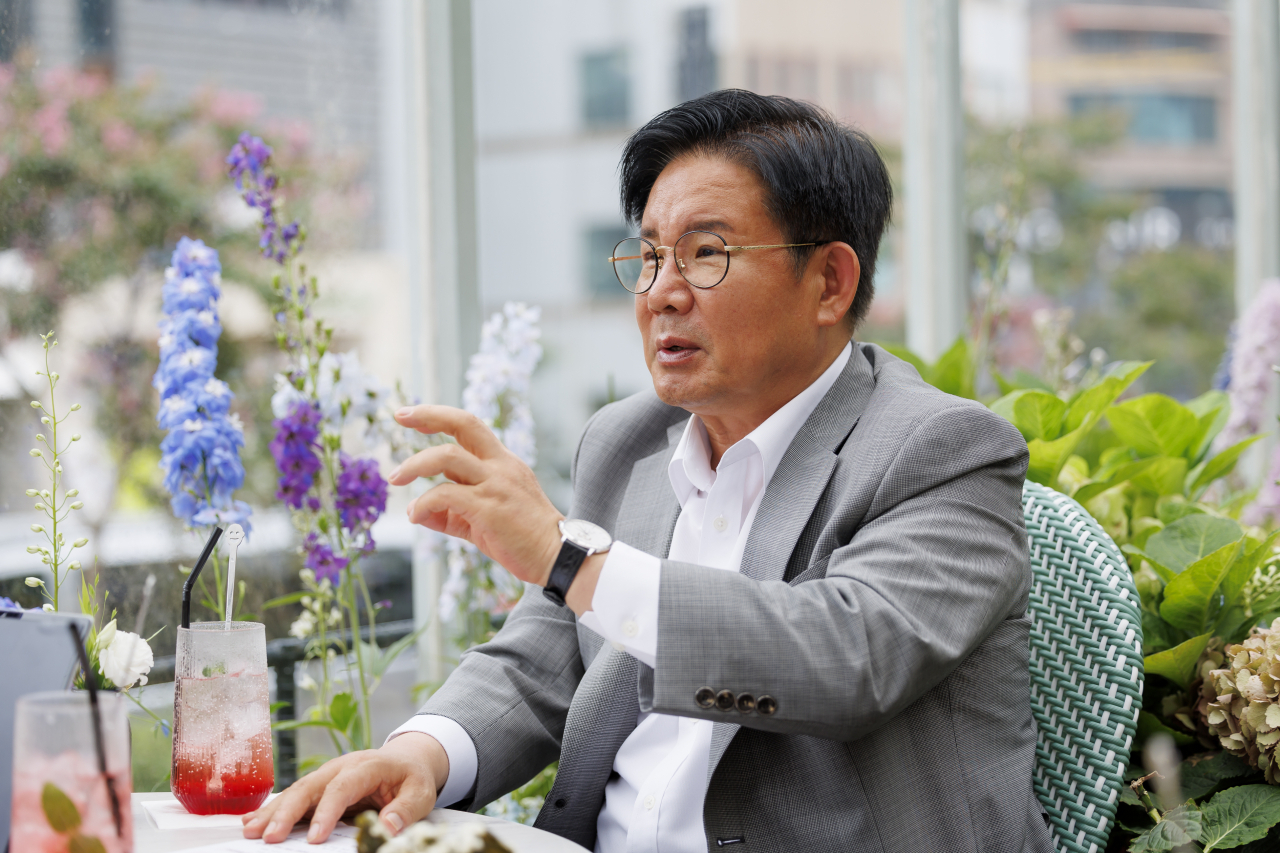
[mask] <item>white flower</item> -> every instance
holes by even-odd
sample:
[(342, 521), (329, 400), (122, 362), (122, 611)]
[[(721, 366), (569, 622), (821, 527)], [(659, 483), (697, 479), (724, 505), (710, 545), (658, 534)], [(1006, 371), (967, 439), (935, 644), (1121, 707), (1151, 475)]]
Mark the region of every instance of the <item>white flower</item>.
[(318, 685), (314, 678), (309, 673), (304, 673), (296, 678), (296, 687), (303, 690), (314, 692), (318, 690)]
[(136, 684), (145, 685), (147, 681), (146, 675), (154, 664), (153, 652), (146, 640), (131, 632), (118, 630), (113, 619), (99, 634), (97, 642), (98, 659), (103, 675), (119, 688), (126, 689)]
[(315, 632), (317, 621), (314, 614), (310, 610), (306, 610), (301, 613), (299, 617), (291, 626), (289, 632), (291, 636), (300, 639), (305, 639)]
[(272, 411), (275, 418), (279, 419), (288, 416), (295, 402), (307, 402), (308, 396), (302, 391), (298, 390), (284, 374), (277, 374), (275, 378), (275, 391), (271, 400)]
[(376, 377), (365, 372), (360, 365), (358, 355), (353, 352), (341, 353), (327, 353), (320, 359), (315, 392), (322, 412), (328, 422), (339, 429), (348, 418), (369, 419), (375, 416), (387, 394), (387, 390), (378, 381)]

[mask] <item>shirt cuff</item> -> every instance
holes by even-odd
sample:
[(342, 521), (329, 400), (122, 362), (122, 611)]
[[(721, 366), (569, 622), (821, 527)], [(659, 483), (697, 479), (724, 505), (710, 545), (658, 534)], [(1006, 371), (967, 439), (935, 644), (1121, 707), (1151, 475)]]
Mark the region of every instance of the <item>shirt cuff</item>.
[(656, 665), (656, 653), (661, 562), (658, 558), (620, 542), (614, 542), (602, 568), (592, 599), (592, 609), (579, 618), (584, 625), (651, 668)]
[(478, 760), (474, 742), (460, 724), (448, 717), (420, 713), (395, 730), (387, 738), (386, 743), (403, 733), (420, 732), (434, 737), (443, 747), (449, 760), (449, 773), (445, 786), (438, 792), (436, 806), (447, 807), (463, 799), (470, 793), (476, 782)]

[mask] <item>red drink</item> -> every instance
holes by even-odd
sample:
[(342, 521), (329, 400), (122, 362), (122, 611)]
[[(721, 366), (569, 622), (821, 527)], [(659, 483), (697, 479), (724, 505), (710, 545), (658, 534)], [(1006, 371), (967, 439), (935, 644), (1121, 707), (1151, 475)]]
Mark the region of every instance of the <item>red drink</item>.
[(175, 690), (174, 740), (171, 789), (183, 806), (192, 814), (242, 814), (255, 810), (264, 802), (274, 786), (273, 758), (269, 717), (267, 675), (234, 674), (178, 678)]

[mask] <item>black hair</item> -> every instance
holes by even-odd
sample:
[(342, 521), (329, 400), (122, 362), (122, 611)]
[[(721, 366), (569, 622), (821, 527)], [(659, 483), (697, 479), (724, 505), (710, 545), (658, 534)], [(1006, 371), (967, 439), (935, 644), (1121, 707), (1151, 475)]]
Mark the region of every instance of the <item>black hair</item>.
[[(739, 89), (724, 89), (687, 101), (656, 116), (628, 138), (620, 164), (622, 213), (628, 222), (638, 226), (652, 188), (662, 170), (676, 158), (689, 153), (719, 156), (752, 170), (764, 188), (767, 208), (788, 243), (842, 241), (852, 246), (862, 266), (857, 292), (850, 310), (855, 326), (865, 318), (874, 294), (873, 280), (879, 244), (889, 220), (892, 204), (892, 188), (887, 167), (868, 135), (839, 122), (817, 106), (780, 96), (766, 96)], [(798, 272), (803, 269), (815, 247), (790, 248)]]

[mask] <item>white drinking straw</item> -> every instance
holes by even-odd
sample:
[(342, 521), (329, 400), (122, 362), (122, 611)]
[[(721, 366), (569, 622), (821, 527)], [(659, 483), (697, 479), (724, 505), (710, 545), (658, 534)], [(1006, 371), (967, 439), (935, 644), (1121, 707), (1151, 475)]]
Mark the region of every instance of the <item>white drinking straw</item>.
[(235, 572), (238, 546), (245, 540), (245, 534), (243, 528), (237, 524), (231, 524), (227, 531), (227, 538), (230, 543), (230, 550), (228, 560), (228, 569), (225, 613), (226, 619), (225, 630), (230, 631), (233, 615), (232, 611), (235, 595)]

